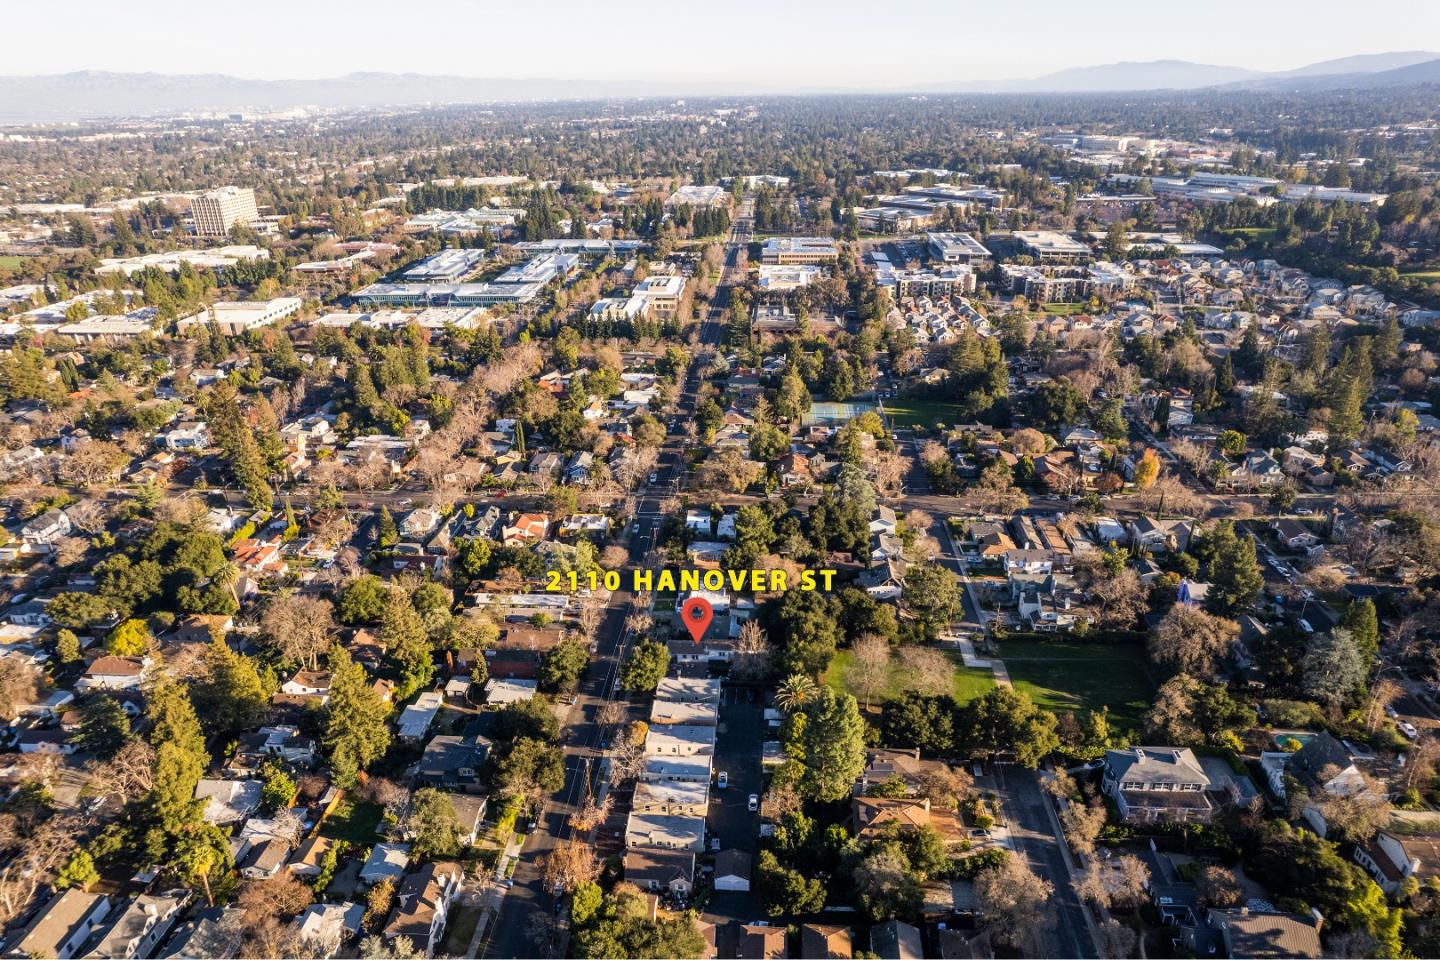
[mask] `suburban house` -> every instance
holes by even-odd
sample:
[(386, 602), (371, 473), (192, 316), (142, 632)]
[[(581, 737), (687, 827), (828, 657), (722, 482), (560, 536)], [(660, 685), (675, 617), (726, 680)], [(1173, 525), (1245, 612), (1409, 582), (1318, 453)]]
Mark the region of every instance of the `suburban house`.
[(106, 655), (98, 658), (91, 663), (75, 684), (76, 691), (86, 691), (95, 689), (110, 690), (140, 690), (149, 663), (147, 659)]
[(626, 881), (646, 891), (655, 892), (666, 890), (680, 897), (688, 897), (693, 887), (695, 854), (690, 851), (643, 848), (635, 848), (627, 851), (624, 860), (624, 876)]
[(463, 869), (454, 862), (427, 862), (420, 869), (404, 878), (397, 888), (396, 905), (383, 930), (385, 940), (393, 940), (404, 935), (427, 957), (433, 956), (436, 945), (445, 928), (449, 907), (458, 892), (463, 876)]
[(51, 898), (8, 945), (4, 956), (16, 958), (45, 957), (67, 960), (76, 956), (95, 931), (101, 927), (111, 911), (111, 901), (105, 896), (71, 888)]
[(1104, 760), (1102, 791), (1114, 800), (1123, 820), (1139, 822), (1209, 822), (1214, 813), (1214, 806), (1207, 793), (1212, 787), (1211, 780), (1190, 748), (1144, 746), (1107, 751)]
[(87, 956), (101, 958), (120, 958), (126, 960), (153, 956), (158, 945), (169, 933), (191, 896), (187, 890), (173, 890), (162, 894), (141, 894), (124, 907)]
[(1407, 878), (1413, 877), (1423, 882), (1436, 875), (1440, 860), (1440, 837), (1434, 834), (1413, 836), (1380, 831), (1368, 841), (1356, 845), (1353, 856), (1356, 862), (1366, 869), (1378, 885), (1389, 894), (1395, 894)]

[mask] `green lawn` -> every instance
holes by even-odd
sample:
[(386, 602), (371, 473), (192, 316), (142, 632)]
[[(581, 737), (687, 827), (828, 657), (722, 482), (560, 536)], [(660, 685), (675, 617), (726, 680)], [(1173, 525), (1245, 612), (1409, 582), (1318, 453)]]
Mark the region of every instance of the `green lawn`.
[(909, 427), (920, 426), (929, 428), (938, 423), (954, 426), (960, 419), (958, 405), (944, 402), (901, 398), (886, 400), (884, 404), (885, 415), (895, 427)]
[(484, 910), (480, 905), (458, 903), (451, 912), (443, 944), (443, 954), (450, 956), (464, 956)]
[(1272, 240), (1277, 232), (1275, 228), (1259, 227), (1236, 227), (1223, 231), (1224, 233), (1245, 238), (1246, 240), (1265, 241)]
[(18, 269), (23, 262), (23, 257), (12, 255), (0, 255), (0, 269)]
[(352, 800), (349, 795), (342, 798), (334, 810), (321, 826), (320, 833), (327, 838), (345, 840), (358, 845), (372, 845), (380, 839), (376, 831), (384, 812), (381, 806), (371, 803)]
[[(953, 695), (957, 702), (963, 704), (984, 695), (995, 686), (993, 675), (988, 669), (968, 668), (962, 665), (959, 651), (944, 651), (954, 664), (953, 681)], [(837, 691), (848, 691), (845, 676), (853, 657), (850, 650), (840, 650), (832, 661), (824, 676), (824, 683)], [(909, 671), (898, 666), (892, 670), (887, 688), (872, 700), (872, 708), (898, 696), (914, 684)]]
[(1027, 694), (1037, 704), (1053, 711), (1075, 711), (1108, 706), (1113, 720), (1118, 726), (1136, 728), (1151, 704), (1155, 688), (1143, 666), (1143, 653), (1139, 647), (1059, 641), (1003, 640), (999, 642), (999, 653), (1007, 667), (1016, 689)]
[(1419, 270), (1421, 271), (1405, 272), (1401, 275), (1405, 277), (1426, 280), (1440, 280), (1440, 270)]
[(1088, 302), (1076, 302), (1074, 303), (1048, 303), (1041, 306), (1042, 313), (1051, 315), (1068, 316), (1084, 313), (1088, 308)]

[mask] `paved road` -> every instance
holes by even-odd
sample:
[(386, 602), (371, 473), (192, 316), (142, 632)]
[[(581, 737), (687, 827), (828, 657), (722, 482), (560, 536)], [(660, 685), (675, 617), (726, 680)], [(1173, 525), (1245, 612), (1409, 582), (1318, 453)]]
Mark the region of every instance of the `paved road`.
[(1094, 958), (1098, 954), (1087, 924), (1088, 919), (1075, 891), (1062, 847), (1036, 772), (1007, 764), (996, 764), (993, 768), (993, 783), (1007, 821), (1014, 851), (1025, 858), (1036, 874), (1051, 883), (1054, 888), (1049, 914), (1052, 921), (1045, 934), (1048, 945), (1040, 956), (1080, 958)]
[[(727, 772), (729, 785), (726, 790), (711, 789), (707, 826), (711, 837), (718, 839), (722, 850), (743, 850), (755, 858), (759, 849), (759, 813), (748, 810), (748, 796), (763, 794), (762, 744), (766, 738), (763, 697), (757, 692), (752, 703), (745, 689), (727, 688), (722, 697), (716, 746), (715, 769)], [(758, 895), (753, 892), (717, 892), (709, 898), (704, 918), (717, 927), (717, 954), (723, 957), (734, 956), (738, 943), (738, 931), (733, 922), (746, 923), (763, 918)]]
[[(601, 757), (602, 730), (594, 720), (606, 700), (624, 699), (618, 688), (618, 672), (630, 642), (623, 625), (633, 597), (626, 589), (612, 594), (597, 633), (596, 650), (575, 702), (564, 721), (566, 776), (563, 787), (547, 799), (513, 873), (514, 886), (504, 900), (498, 920), (474, 955), (501, 958), (551, 956), (562, 946), (558, 930), (548, 940), (536, 938), (535, 931), (557, 913), (557, 898), (543, 887), (541, 865), (550, 852), (571, 834), (570, 817), (586, 799), (588, 790), (599, 787), (597, 767)], [(660, 506), (673, 493), (676, 480), (684, 475), (684, 440), (672, 434), (658, 452), (655, 483), (647, 483), (638, 496), (635, 522), (630, 544), (632, 566), (645, 564), (663, 517)], [(748, 211), (753, 203), (747, 199), (727, 247), (724, 270), (707, 316), (701, 322), (699, 338), (703, 346), (720, 343), (738, 252), (749, 237)], [(694, 418), (704, 351), (696, 351), (673, 415), (681, 426)], [(758, 793), (758, 744), (756, 774)]]

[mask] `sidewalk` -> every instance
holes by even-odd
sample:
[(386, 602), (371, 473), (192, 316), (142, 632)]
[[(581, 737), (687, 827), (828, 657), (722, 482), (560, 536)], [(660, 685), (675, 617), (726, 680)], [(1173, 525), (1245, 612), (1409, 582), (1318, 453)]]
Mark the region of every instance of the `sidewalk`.
[(963, 666), (979, 669), (988, 669), (993, 672), (997, 686), (1008, 687), (1013, 686), (1007, 667), (1002, 660), (985, 658), (981, 657), (976, 653), (973, 642), (969, 638), (957, 637), (953, 641), (961, 650)]

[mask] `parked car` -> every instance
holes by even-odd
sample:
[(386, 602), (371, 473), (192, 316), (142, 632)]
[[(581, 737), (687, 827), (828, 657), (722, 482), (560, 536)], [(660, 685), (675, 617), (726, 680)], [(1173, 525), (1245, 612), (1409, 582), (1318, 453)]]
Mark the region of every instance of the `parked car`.
[(1418, 729), (1411, 723), (1407, 721), (1398, 721), (1397, 726), (1404, 735), (1412, 741), (1418, 739), (1419, 733)]
[(747, 802), (747, 807), (749, 811), (754, 812), (758, 810), (759, 804), (759, 799), (758, 795), (753, 793), (749, 795)]
[(723, 790), (728, 788), (728, 771), (720, 770), (717, 776), (717, 788)]

